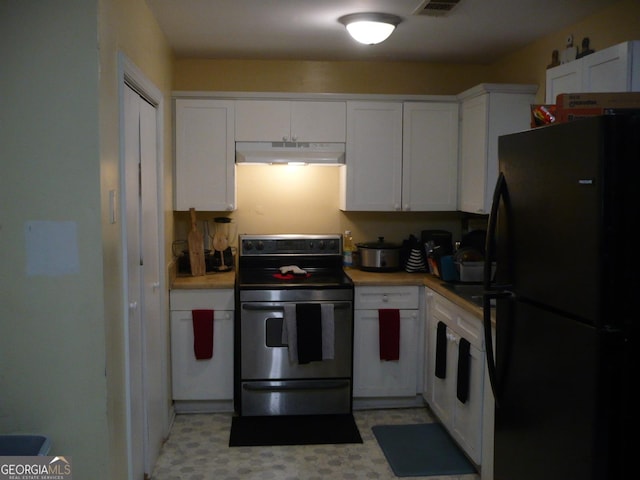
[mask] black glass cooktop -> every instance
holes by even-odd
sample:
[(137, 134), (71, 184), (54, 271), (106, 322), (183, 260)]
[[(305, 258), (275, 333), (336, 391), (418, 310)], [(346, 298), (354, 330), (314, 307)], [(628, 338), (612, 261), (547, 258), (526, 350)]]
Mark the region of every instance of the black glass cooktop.
[(347, 288), (353, 285), (351, 279), (346, 275), (342, 269), (326, 268), (306, 268), (302, 265), (297, 265), (307, 273), (302, 274), (282, 273), (279, 268), (242, 268), (238, 270), (238, 286), (241, 288), (289, 288), (293, 287), (304, 288)]

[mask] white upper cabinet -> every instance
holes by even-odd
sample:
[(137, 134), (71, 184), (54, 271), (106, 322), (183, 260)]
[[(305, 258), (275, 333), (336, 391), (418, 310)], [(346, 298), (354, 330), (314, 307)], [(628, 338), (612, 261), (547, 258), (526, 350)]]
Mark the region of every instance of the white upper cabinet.
[(536, 85), (494, 84), (481, 84), (460, 94), (461, 135), (460, 148), (461, 148), (459, 178), (459, 210), (477, 214), (489, 214), (492, 197), (498, 173), (498, 136), (529, 129), (531, 104), (535, 103)]
[(402, 211), (455, 211), (457, 206), (458, 168), (458, 102), (404, 102), (402, 180)]
[(192, 208), (208, 211), (229, 211), (235, 209), (235, 192), (234, 102), (230, 100), (196, 99), (175, 99), (175, 196), (174, 209), (180, 211), (188, 210)]
[(628, 41), (593, 53), (581, 58), (547, 70), (546, 75), (546, 103), (552, 104), (556, 102), (557, 95), (562, 93), (615, 92), (640, 91), (640, 41)]
[(346, 166), (341, 168), (340, 209), (350, 211), (438, 211), (455, 210), (457, 203), (458, 108), (458, 101), (426, 102), (365, 102), (353, 101), (347, 103), (347, 127)]
[(235, 141), (297, 142), (345, 142), (346, 128), (346, 103), (342, 101), (299, 101), (277, 100), (236, 100), (236, 108)]
[(571, 62), (565, 63), (546, 70), (546, 95), (545, 102), (548, 104), (556, 104), (556, 96), (560, 93), (575, 93), (582, 92), (582, 71), (581, 67), (582, 63), (579, 59)]
[(347, 105), (347, 125), (346, 166), (341, 166), (340, 205), (341, 210), (364, 211), (393, 211), (401, 209), (402, 168), (402, 102), (383, 102), (349, 101)]

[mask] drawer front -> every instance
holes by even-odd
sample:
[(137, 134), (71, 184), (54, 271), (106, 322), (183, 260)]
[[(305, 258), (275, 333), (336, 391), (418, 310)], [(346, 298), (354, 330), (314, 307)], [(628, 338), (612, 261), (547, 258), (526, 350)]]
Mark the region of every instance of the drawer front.
[(434, 294), (433, 310), (434, 316), (437, 320), (442, 321), (453, 331), (458, 335), (468, 340), (470, 344), (482, 351), (484, 351), (483, 325), (481, 319), (459, 307), (452, 302), (438, 294)]
[(354, 309), (419, 309), (419, 286), (368, 286), (366, 287), (355, 287)]
[(170, 310), (174, 311), (200, 309), (209, 309), (230, 311), (234, 310), (234, 289), (195, 289), (193, 290), (170, 290)]

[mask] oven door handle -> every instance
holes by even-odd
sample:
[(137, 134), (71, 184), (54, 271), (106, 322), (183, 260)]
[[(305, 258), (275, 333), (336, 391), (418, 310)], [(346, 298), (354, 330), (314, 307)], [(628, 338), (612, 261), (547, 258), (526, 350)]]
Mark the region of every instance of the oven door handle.
[(280, 382), (258, 382), (244, 383), (242, 387), (246, 390), (253, 391), (267, 391), (271, 392), (301, 390), (315, 390), (338, 389), (349, 387), (350, 383), (349, 380), (312, 380), (310, 381)]
[[(276, 304), (266, 303), (245, 303), (241, 305), (242, 310), (263, 311), (284, 311), (284, 306), (280, 303)], [(349, 302), (336, 302), (338, 303), (333, 303), (334, 309), (351, 308), (352, 304)], [(330, 302), (299, 302), (302, 303), (332, 303)]]

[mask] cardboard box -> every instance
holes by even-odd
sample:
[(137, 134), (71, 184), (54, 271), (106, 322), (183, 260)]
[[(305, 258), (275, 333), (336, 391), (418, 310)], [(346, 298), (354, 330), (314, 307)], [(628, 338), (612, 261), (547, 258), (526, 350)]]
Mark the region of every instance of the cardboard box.
[(616, 108), (640, 108), (640, 92), (613, 92), (609, 93), (566, 93), (557, 95), (556, 100), (556, 105), (557, 109), (573, 109)]
[(580, 119), (598, 115), (613, 115), (631, 112), (635, 112), (640, 113), (640, 107), (638, 108), (583, 108), (561, 109), (557, 109), (556, 123), (561, 123)]
[(640, 109), (640, 92), (612, 92), (610, 93), (573, 93), (559, 94), (556, 98), (556, 123), (560, 123), (598, 115), (622, 113), (626, 110)]

